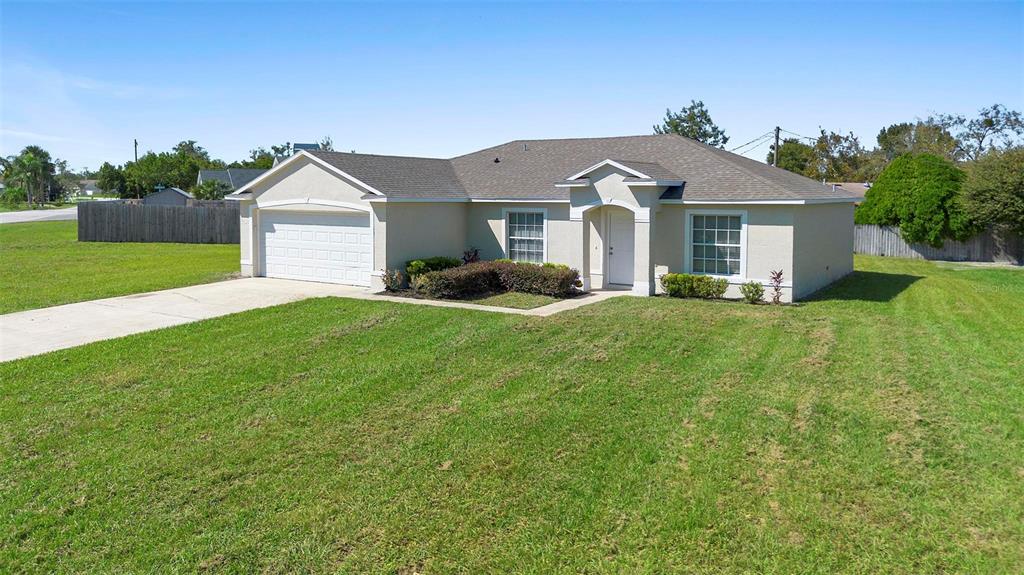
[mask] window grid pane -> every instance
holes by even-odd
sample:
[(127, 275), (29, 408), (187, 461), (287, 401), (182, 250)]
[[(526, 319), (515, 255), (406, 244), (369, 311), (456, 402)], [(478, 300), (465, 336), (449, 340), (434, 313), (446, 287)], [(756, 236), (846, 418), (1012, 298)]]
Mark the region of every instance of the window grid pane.
[(508, 217), (509, 258), (515, 261), (520, 261), (536, 263), (543, 263), (544, 249), (544, 217), (542, 213), (532, 212), (509, 212)]
[(691, 268), (693, 272), (720, 275), (739, 275), (741, 250), (740, 242), (741, 216), (709, 215), (693, 215), (691, 221), (692, 226), (691, 237)]

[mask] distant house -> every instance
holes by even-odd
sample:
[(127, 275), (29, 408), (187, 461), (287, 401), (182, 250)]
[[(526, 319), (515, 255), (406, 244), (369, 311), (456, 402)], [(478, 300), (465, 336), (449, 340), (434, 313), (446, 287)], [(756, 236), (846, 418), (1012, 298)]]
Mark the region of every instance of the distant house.
[(81, 180), (78, 182), (77, 193), (78, 196), (95, 196), (102, 195), (102, 190), (99, 189), (97, 185), (98, 180), (92, 179), (90, 180)]
[(864, 201), (866, 192), (871, 187), (871, 183), (843, 182), (833, 182), (828, 184), (835, 190), (840, 191), (841, 190), (847, 192), (847, 195), (852, 196), (856, 198), (856, 204), (860, 204)]
[(290, 157), (303, 151), (307, 151), (312, 152), (317, 151), (321, 151), (323, 147), (318, 143), (296, 143), (291, 145), (291, 151), (289, 155), (275, 156), (273, 166), (275, 167), (280, 163), (284, 161)]
[(186, 206), (189, 200), (193, 199), (192, 195), (178, 188), (170, 187), (149, 194), (142, 199), (142, 203), (148, 205), (159, 205)]
[(197, 179), (197, 184), (201, 184), (205, 181), (219, 181), (227, 184), (232, 192), (244, 186), (267, 171), (263, 169), (235, 168), (229, 168), (221, 170), (210, 169), (206, 170), (200, 170)]

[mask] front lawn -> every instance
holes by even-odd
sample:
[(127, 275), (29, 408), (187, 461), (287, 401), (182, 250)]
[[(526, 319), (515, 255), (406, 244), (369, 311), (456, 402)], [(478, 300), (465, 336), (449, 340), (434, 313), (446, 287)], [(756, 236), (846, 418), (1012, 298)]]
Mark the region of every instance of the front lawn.
[(4, 313), (114, 296), (178, 287), (224, 279), (239, 271), (239, 246), (155, 243), (106, 243), (77, 241), (77, 221), (57, 221), (9, 224), (0, 224), (0, 313)]
[(616, 298), (546, 318), (347, 299), (308, 300), (0, 364), (0, 572), (539, 573), (1020, 573), (1024, 564), (1024, 271), (1007, 269), (944, 269), (927, 262), (858, 257), (856, 274), (804, 306), (776, 307), (662, 298)]

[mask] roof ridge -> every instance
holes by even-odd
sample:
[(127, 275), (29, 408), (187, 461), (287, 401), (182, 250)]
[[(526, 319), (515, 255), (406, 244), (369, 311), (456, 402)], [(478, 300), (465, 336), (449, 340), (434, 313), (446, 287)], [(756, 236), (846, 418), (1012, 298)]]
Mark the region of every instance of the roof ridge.
[(525, 139), (517, 139), (508, 141), (495, 145), (458, 155), (450, 158), (452, 160), (498, 148), (512, 144), (524, 142), (559, 142), (589, 140), (609, 140), (633, 138), (653, 138), (665, 136), (664, 134), (631, 134), (633, 135), (611, 136), (579, 137), (571, 138), (547, 138)]
[[(791, 192), (783, 186), (771, 181), (743, 166), (736, 162), (729, 161), (719, 156), (711, 150), (712, 146), (702, 142), (676, 134), (670, 134), (675, 136), (688, 145), (699, 150), (706, 155), (713, 158), (717, 161), (735, 168), (777, 190), (788, 193)], [(728, 151), (716, 148), (716, 150), (741, 157)]]
[(363, 156), (388, 158), (432, 160), (450, 162), (451, 159), (447, 158), (430, 157), (422, 156), (410, 156), (386, 154), (375, 154), (337, 151), (315, 150), (302, 150), (305, 152), (315, 155), (324, 155), (331, 154), (351, 156)]

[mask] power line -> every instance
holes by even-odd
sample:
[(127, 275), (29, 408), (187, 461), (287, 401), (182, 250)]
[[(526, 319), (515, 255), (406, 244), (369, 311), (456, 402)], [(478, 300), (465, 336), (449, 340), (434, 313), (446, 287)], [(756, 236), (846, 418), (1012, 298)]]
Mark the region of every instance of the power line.
[(771, 136), (775, 133), (773, 131), (769, 131), (746, 143), (736, 147), (729, 150), (731, 152), (735, 152), (740, 149), (749, 146), (749, 145), (764, 139), (767, 137)]
[(796, 136), (799, 138), (805, 139), (813, 141), (817, 141), (818, 138), (814, 138), (801, 135), (791, 131), (783, 129), (780, 128), (781, 131), (791, 135)]

